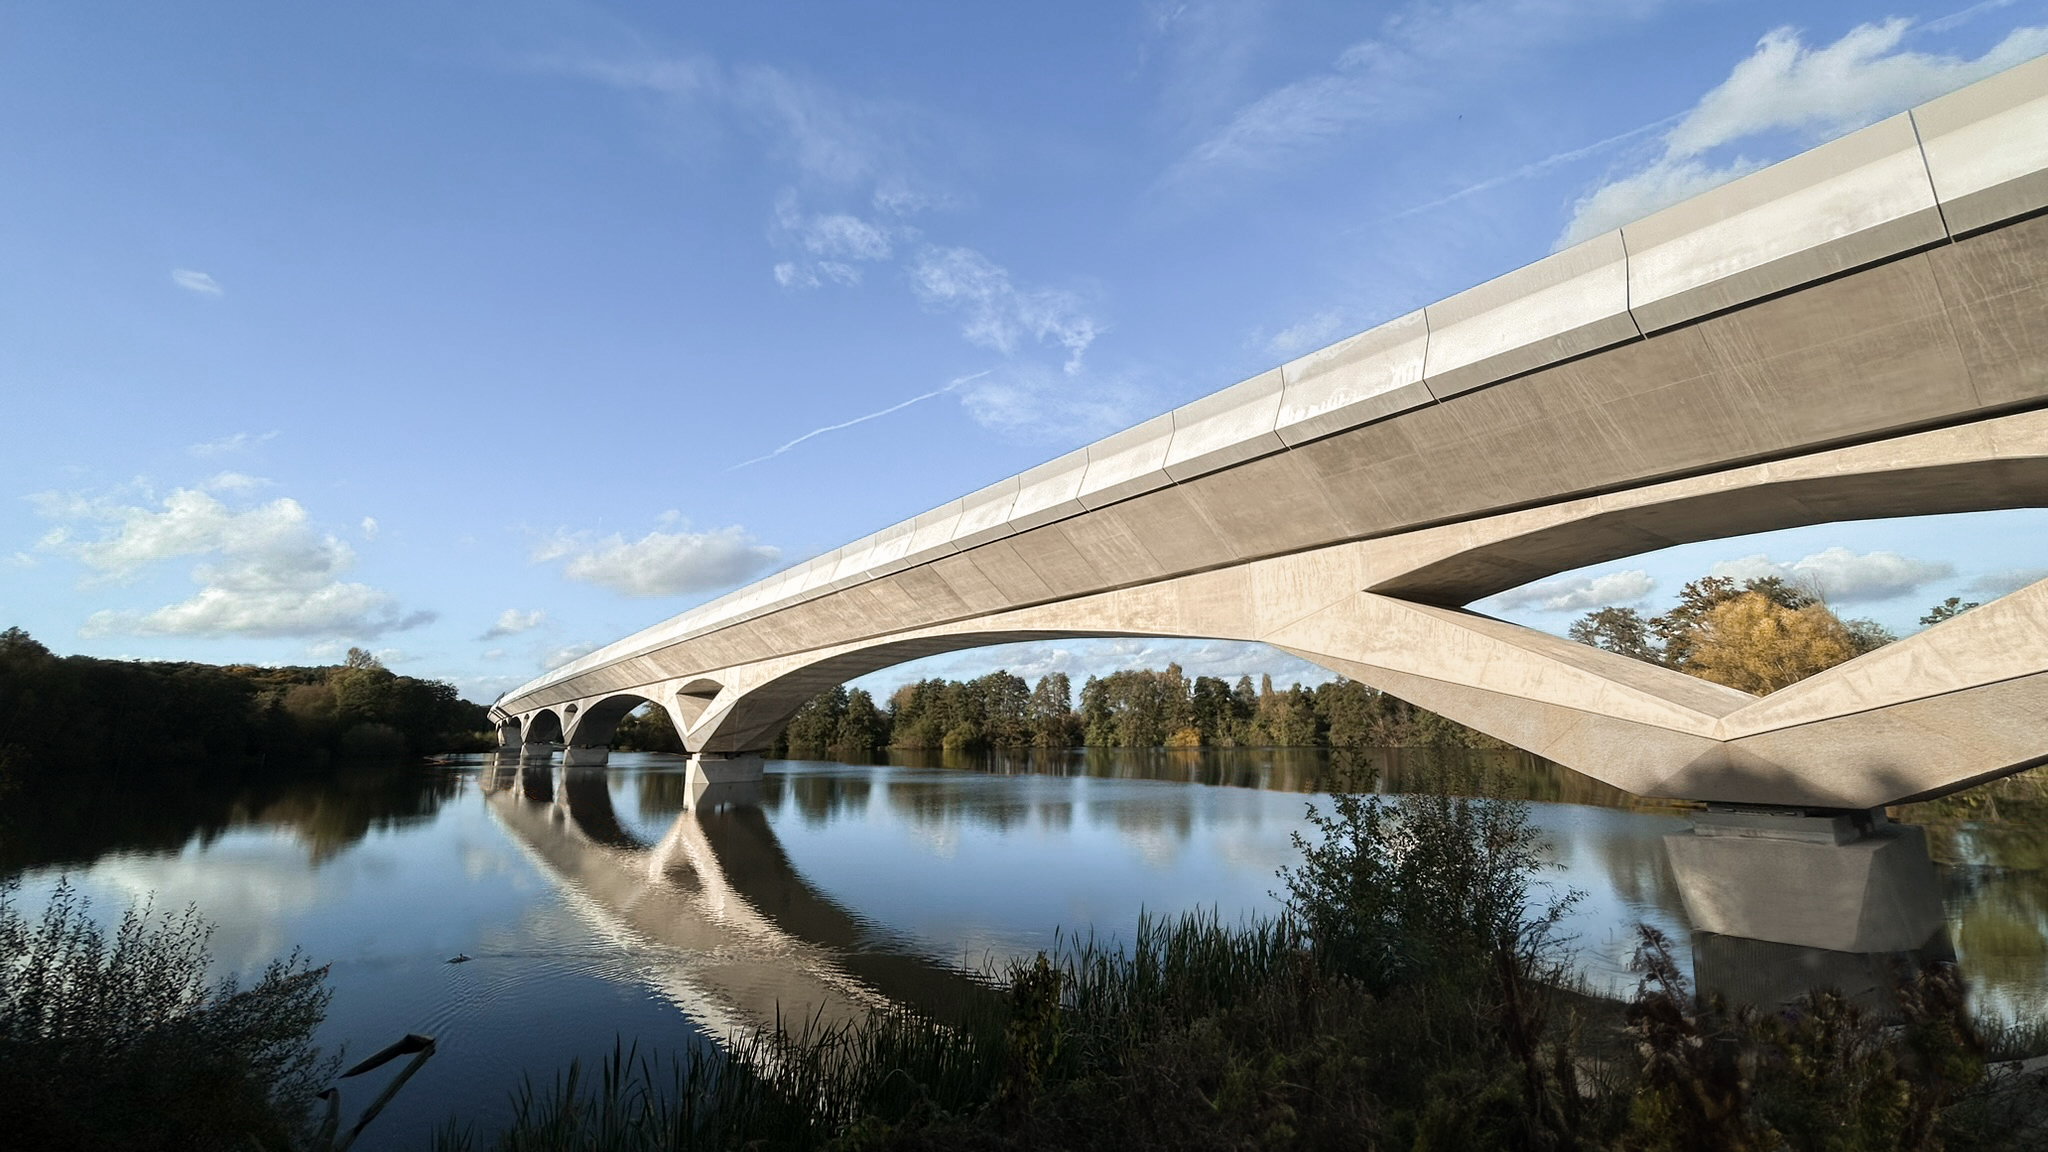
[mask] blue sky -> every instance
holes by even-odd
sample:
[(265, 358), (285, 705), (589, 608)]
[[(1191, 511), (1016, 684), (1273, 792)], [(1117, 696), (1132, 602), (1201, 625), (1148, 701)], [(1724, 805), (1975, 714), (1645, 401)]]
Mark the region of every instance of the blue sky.
[[(64, 652), (225, 662), (327, 662), (357, 643), (484, 701), (569, 656), (1341, 337), (1534, 260), (1556, 247), (2048, 50), (2048, 0), (1907, 9), (1896, 4), (1523, 0), (1357, 5), (1291, 3), (598, 5), (577, 3), (113, 4), (16, 2), (0, 13), (0, 411), (0, 616)], [(1817, 575), (1841, 610), (1906, 630), (1942, 595), (1987, 598), (2048, 570), (2048, 515), (2026, 512), (1820, 528), (1684, 548), (1564, 576), (1477, 607), (1555, 631), (1596, 600), (1661, 607), (1687, 578), (1712, 569)], [(1195, 672), (1321, 676), (1253, 645), (1104, 641), (963, 653), (869, 678), (1062, 668), (1076, 674), (1179, 658)]]

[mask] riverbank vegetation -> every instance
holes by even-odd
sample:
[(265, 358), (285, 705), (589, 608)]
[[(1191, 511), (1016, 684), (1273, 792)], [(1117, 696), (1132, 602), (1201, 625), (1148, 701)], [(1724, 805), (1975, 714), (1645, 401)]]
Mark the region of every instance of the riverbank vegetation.
[(115, 778), (139, 772), (219, 777), (338, 759), (389, 759), (495, 746), (486, 708), (460, 699), (452, 684), (393, 674), (368, 653), (354, 648), (343, 665), (324, 667), (215, 666), (192, 663), (121, 661), (55, 654), (16, 627), (0, 633), (0, 788), (58, 781), (74, 791), (82, 778)]
[(1443, 790), (1391, 799), (1347, 794), (1316, 816), (1298, 864), (1283, 873), (1285, 913), (1232, 928), (1200, 914), (1143, 923), (1128, 948), (1073, 938), (1001, 975), (998, 995), (948, 1022), (889, 1012), (839, 1030), (766, 1032), (672, 1061), (620, 1049), (590, 1077), (579, 1068), (517, 1093), (514, 1123), (497, 1134), (450, 1128), (442, 1149), (1105, 1149), (1604, 1149), (1906, 1150), (2031, 1148), (2048, 1135), (2048, 1085), (1996, 1066), (2010, 1055), (1975, 1030), (1952, 969), (1936, 965), (1904, 980), (1890, 1020), (1822, 989), (1781, 1012), (1696, 1005), (1666, 940), (1645, 930), (1638, 956), (1641, 987), (1625, 1006), (1575, 991), (1557, 922), (1574, 895), (1551, 888), (1525, 806), (1495, 793), (1471, 799)]
[(161, 916), (146, 905), (130, 909), (110, 937), (91, 917), (85, 902), (61, 883), (38, 922), (23, 917), (0, 890), (0, 1132), (8, 1146), (42, 1152), (99, 1152), (104, 1149), (237, 1150), (305, 1148), (316, 1094), (336, 1068), (310, 1042), (329, 1001), (325, 968), (313, 968), (298, 954), (274, 963), (250, 987), (208, 982), (207, 927), (190, 908), (181, 915)]
[[(1266, 676), (1255, 689), (1248, 675), (1232, 684), (1214, 676), (1187, 677), (1177, 664), (1163, 670), (1132, 669), (1086, 680), (1076, 709), (1070, 679), (1063, 673), (1049, 673), (1034, 686), (1004, 670), (969, 681), (930, 679), (901, 686), (882, 709), (864, 689), (835, 688), (811, 700), (791, 721), (775, 751), (779, 755), (873, 756), (887, 749), (960, 752), (1020, 749), (1202, 747), (1299, 747), (1349, 749), (1411, 746), (1503, 747), (1488, 736), (1343, 677), (1318, 686), (1276, 689)], [(651, 715), (632, 719), (647, 725), (666, 719)]]

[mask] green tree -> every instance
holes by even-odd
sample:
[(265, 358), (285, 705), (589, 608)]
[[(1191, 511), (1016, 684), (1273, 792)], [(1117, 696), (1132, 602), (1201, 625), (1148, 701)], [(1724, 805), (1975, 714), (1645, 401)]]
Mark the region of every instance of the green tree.
[(1982, 605), (1977, 602), (1967, 602), (1956, 596), (1951, 596), (1933, 606), (1926, 614), (1919, 618), (1919, 623), (1924, 627), (1933, 626)]
[(837, 744), (842, 723), (848, 708), (848, 692), (841, 684), (820, 694), (804, 704), (786, 725), (784, 736), (788, 750), (793, 754), (810, 756), (827, 754)]
[(1664, 653), (1651, 636), (1650, 624), (1635, 608), (1608, 606), (1589, 612), (1570, 626), (1567, 635), (1573, 641), (1651, 663), (1664, 663)]
[(1898, 639), (1897, 635), (1875, 620), (1867, 618), (1851, 618), (1841, 622), (1848, 634), (1854, 655), (1861, 655), (1894, 642)]
[(846, 704), (837, 729), (835, 747), (843, 754), (867, 758), (888, 746), (890, 736), (888, 719), (875, 704), (871, 694), (864, 689), (852, 689), (846, 693)]
[(1080, 725), (1072, 709), (1072, 693), (1070, 678), (1064, 672), (1051, 672), (1042, 677), (1031, 695), (1029, 713), (1033, 745), (1042, 748), (1069, 748), (1081, 743)]
[(622, 751), (681, 753), (685, 748), (667, 711), (659, 705), (650, 702), (641, 706), (620, 721), (614, 731), (611, 743), (612, 748)]

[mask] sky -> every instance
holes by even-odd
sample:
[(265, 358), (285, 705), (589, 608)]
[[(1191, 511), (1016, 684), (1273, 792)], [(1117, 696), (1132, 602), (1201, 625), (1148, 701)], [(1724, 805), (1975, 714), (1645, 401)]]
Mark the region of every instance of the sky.
[[(529, 0), (302, 5), (14, 0), (0, 14), (0, 613), (60, 653), (224, 663), (334, 663), (352, 645), (484, 702), (553, 666), (729, 590), (1773, 161), (2048, 50), (2048, 0), (1935, 5), (1661, 0), (1465, 0), (1451, 3), (605, 4)], [(1699, 574), (1784, 575), (1818, 584), (1838, 611), (1906, 632), (1942, 597), (1985, 600), (2048, 574), (2048, 513), (2025, 511), (1825, 526), (1679, 548), (1562, 575), (1473, 607), (1553, 632), (1603, 603), (1657, 611)], [(860, 682), (879, 691), (924, 675), (1091, 673), (1178, 660), (1192, 673), (1318, 682), (1327, 674), (1261, 645), (1100, 639), (986, 649), (896, 667)]]

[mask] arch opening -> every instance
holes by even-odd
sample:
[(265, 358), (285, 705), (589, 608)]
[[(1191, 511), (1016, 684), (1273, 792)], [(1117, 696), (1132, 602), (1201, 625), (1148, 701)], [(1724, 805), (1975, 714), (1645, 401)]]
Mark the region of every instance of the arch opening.
[(539, 744), (554, 744), (563, 742), (563, 726), (559, 715), (553, 710), (544, 708), (532, 715), (525, 724), (524, 741), (527, 745)]
[(829, 656), (791, 670), (747, 689), (717, 714), (705, 717), (705, 728), (691, 744), (705, 751), (731, 754), (755, 752), (772, 747), (795, 714), (816, 695), (870, 673), (926, 657), (1010, 643), (1093, 638), (1161, 638), (1247, 640), (1252, 638), (1224, 636), (1184, 636), (1178, 633), (1101, 630), (1048, 629), (1027, 631), (964, 632), (885, 643)]
[(1589, 613), (1609, 609), (1633, 610), (1646, 620), (1678, 604), (1684, 587), (1709, 576), (1742, 583), (1768, 577), (1821, 602), (1837, 617), (1882, 641), (1901, 639), (1972, 608), (1988, 605), (2048, 576), (2048, 506), (1974, 512), (1822, 522), (1756, 534), (1706, 537), (1697, 541), (1639, 549), (1615, 559), (1563, 571), (1493, 594), (1469, 606), (1474, 610), (1538, 630), (1561, 634)]
[(581, 710), (574, 718), (565, 742), (576, 747), (592, 747), (609, 746), (618, 726), (625, 718), (642, 705), (656, 702), (645, 696), (634, 694), (620, 694), (607, 697)]
[[(1873, 520), (1901, 520), (1971, 513), (2048, 509), (2048, 412), (2029, 412), (1993, 421), (2013, 442), (1993, 449), (1979, 428), (1947, 429), (1785, 461), (1749, 466), (1608, 495), (1571, 499), (1445, 529), (1426, 529), (1411, 535), (1423, 559), (1367, 586), (1368, 591), (1448, 608), (1466, 605), (1578, 569), (1682, 546), (1787, 530)], [(1901, 459), (1948, 458), (1914, 467)]]

